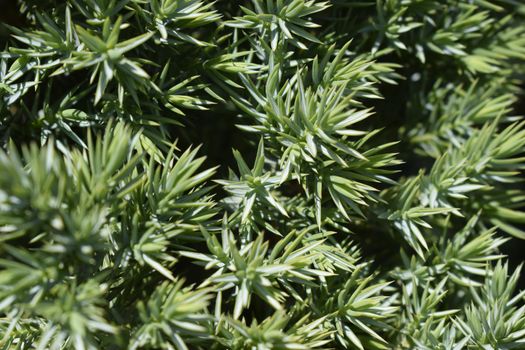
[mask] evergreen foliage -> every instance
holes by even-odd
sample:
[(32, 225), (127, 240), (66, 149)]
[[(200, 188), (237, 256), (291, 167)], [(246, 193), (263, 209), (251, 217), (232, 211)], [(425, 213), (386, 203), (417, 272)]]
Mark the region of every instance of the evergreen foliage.
[(2, 25), (7, 32), (0, 60), (0, 349), (260, 349), (410, 349), (433, 350), (487, 349), (525, 349), (525, 292), (519, 289), (523, 252), (507, 257), (505, 247), (524, 245), (525, 195), (522, 183), (525, 164), (525, 126), (519, 104), (525, 82), (525, 5), (519, 0), (216, 0), (18, 0), (20, 22)]

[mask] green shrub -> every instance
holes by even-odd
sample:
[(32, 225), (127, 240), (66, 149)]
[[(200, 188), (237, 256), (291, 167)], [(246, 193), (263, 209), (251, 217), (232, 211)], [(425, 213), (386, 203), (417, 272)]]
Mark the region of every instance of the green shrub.
[(520, 0), (255, 0), (247, 1), (163, 0), (19, 0), (19, 18), (3, 24), (5, 33), (0, 75), (0, 349), (440, 349), (525, 349), (525, 291), (519, 292), (520, 268), (513, 266), (523, 260), (525, 192), (521, 183), (525, 166), (525, 123), (519, 114), (525, 74), (525, 7)]

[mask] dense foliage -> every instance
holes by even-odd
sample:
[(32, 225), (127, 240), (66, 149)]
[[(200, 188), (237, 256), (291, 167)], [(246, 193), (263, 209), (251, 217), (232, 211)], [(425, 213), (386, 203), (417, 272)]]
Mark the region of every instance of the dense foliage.
[[(414, 349), (431, 350), (490, 349), (525, 349), (525, 291), (519, 291), (520, 268), (508, 263), (505, 246), (524, 247), (525, 193), (521, 183), (525, 166), (525, 122), (521, 119), (519, 103), (525, 78), (525, 7), (520, 0), (217, 0), (19, 0), (17, 21), (3, 24), (6, 36), (0, 66), (0, 349)], [(523, 261), (523, 250), (513, 260)]]

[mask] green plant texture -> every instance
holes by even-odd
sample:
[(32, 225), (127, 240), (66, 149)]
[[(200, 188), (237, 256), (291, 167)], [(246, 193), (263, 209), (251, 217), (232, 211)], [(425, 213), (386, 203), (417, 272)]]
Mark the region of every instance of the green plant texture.
[(520, 0), (19, 0), (1, 3), (16, 8), (14, 17), (1, 23), (0, 82), (0, 350), (192, 349), (300, 350), (319, 349), (398, 350), (525, 349), (525, 282), (521, 272), (525, 248), (525, 107), (525, 4)]

